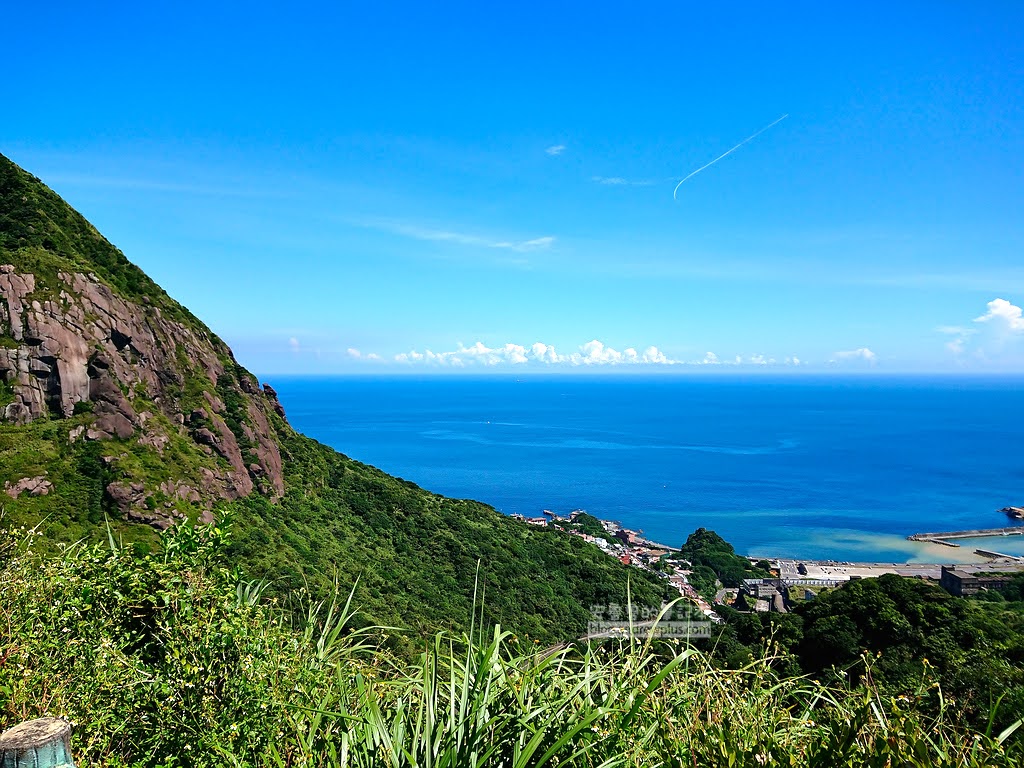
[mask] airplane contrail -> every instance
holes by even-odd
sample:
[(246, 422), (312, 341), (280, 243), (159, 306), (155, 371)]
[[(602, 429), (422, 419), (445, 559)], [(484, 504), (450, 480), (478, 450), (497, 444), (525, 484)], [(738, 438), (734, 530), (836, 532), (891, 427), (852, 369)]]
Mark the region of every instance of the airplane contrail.
[(677, 199), (677, 193), (680, 186), (689, 179), (721, 160), (772, 127), (788, 117), (788, 113), (783, 115), (771, 123), (762, 128), (713, 160), (690, 173), (677, 184), (673, 192), (673, 200)]

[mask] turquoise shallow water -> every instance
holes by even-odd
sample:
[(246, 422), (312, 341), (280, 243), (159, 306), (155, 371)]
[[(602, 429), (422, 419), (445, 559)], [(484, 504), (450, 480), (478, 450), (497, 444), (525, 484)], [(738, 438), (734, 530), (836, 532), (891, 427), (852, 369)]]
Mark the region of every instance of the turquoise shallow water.
[(443, 494), (480, 499), (507, 513), (539, 514), (542, 509), (565, 511), (577, 508), (639, 528), (653, 539), (676, 545), (699, 525), (717, 530), (745, 554), (894, 562), (968, 559), (975, 546), (1024, 555), (1024, 536), (973, 541), (956, 550), (910, 543), (904, 537), (917, 531), (996, 527), (1012, 524), (995, 510), (1010, 504), (1024, 504), (1024, 382), (1016, 379), (859, 377), (855, 378), (535, 377), (519, 380), (503, 377), (273, 378), (292, 424), (302, 431), (359, 460)]

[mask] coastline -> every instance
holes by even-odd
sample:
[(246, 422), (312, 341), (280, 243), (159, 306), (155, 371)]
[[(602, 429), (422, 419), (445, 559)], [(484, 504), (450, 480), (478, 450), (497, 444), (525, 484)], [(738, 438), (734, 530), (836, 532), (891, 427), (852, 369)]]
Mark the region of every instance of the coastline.
[[(1017, 419), (1024, 418), (1024, 390), (985, 382), (877, 379), (773, 381), (553, 379), (414, 379), (290, 379), (273, 382), (295, 428), (369, 464), (447, 497), (477, 499), (507, 514), (537, 515), (543, 506), (566, 512), (578, 506), (646, 533), (647, 539), (677, 547), (697, 526), (715, 530), (745, 555), (871, 562), (971, 561), (971, 548), (942, 553), (904, 540), (915, 531), (990, 527), (1006, 523), (996, 509), (1020, 501)], [(952, 427), (942, 415), (956, 411), (970, 428)]]
[[(795, 551), (789, 546), (773, 547), (767, 542), (747, 551), (736, 550), (738, 555), (752, 560), (785, 561), (815, 563), (825, 566), (838, 563), (852, 564), (869, 568), (905, 569), (911, 571), (917, 566), (962, 565), (982, 565), (994, 560), (1024, 558), (1024, 525), (1012, 525), (1001, 528), (969, 529), (939, 533), (874, 533), (854, 530), (818, 529), (806, 541), (814, 549), (819, 537), (834, 546), (837, 542), (849, 549), (863, 549), (865, 557), (840, 557)], [(691, 530), (680, 532), (680, 544), (665, 544), (662, 536), (648, 537), (642, 529), (630, 527), (617, 520), (597, 518), (612, 535), (619, 529), (633, 535), (638, 546), (674, 552), (678, 550)], [(568, 513), (560, 513), (545, 509), (540, 516), (529, 517), (514, 512), (511, 517), (540, 525), (569, 522), (577, 513), (588, 513), (580, 508)], [(705, 525), (709, 530), (718, 530), (712, 525)]]
[[(936, 562), (925, 563), (863, 562), (770, 557), (760, 558), (738, 555), (751, 560), (768, 560), (760, 566), (773, 574), (771, 578), (749, 578), (737, 587), (730, 588), (717, 581), (718, 589), (714, 597), (699, 592), (690, 582), (693, 565), (676, 554), (679, 550), (644, 537), (643, 532), (626, 528), (616, 521), (598, 519), (580, 508), (563, 515), (545, 509), (539, 517), (511, 516), (527, 524), (548, 527), (582, 538), (626, 565), (646, 571), (666, 581), (682, 599), (693, 603), (709, 622), (722, 623), (724, 619), (715, 609), (716, 604), (732, 604), (742, 610), (787, 612), (792, 606), (791, 589), (804, 589), (804, 599), (812, 599), (821, 588), (835, 588), (855, 580), (880, 577), (889, 574), (941, 583), (945, 589), (962, 589), (962, 583), (976, 581), (982, 574), (1004, 571), (1024, 572), (1024, 556), (1009, 556), (989, 551), (987, 557), (975, 552), (981, 562), (966, 563)], [(906, 538), (913, 543), (953, 551), (960, 547), (930, 540), (920, 541), (921, 535), (911, 535)], [(949, 538), (979, 532), (971, 530), (942, 534)]]
[[(841, 580), (872, 577), (887, 573), (938, 580), (942, 567), (962, 567), (972, 572), (1003, 564), (1024, 564), (1024, 555), (999, 551), (992, 548), (975, 548), (948, 543), (948, 538), (971, 542), (977, 539), (998, 539), (1001, 544), (1008, 535), (1024, 543), (1024, 526), (1007, 529), (974, 529), (928, 534), (912, 534), (905, 537), (906, 542), (937, 554), (959, 554), (959, 559), (935, 557), (926, 562), (916, 561), (859, 561), (744, 554), (739, 555), (752, 560), (766, 560), (779, 570), (781, 578)], [(545, 509), (541, 516), (532, 518), (516, 515), (511, 516), (533, 525), (552, 527), (583, 538), (624, 562), (651, 570), (654, 563), (680, 549), (645, 537), (643, 531), (627, 528), (617, 521), (595, 518), (610, 538), (603, 538), (577, 530), (572, 527), (582, 514), (591, 517), (585, 510), (577, 509), (564, 516)]]
[[(808, 530), (802, 547), (796, 549), (789, 540), (775, 543), (769, 540), (749, 548), (744, 552), (745, 556), (772, 559), (789, 559), (815, 561), (843, 561), (873, 563), (881, 562), (907, 565), (932, 563), (965, 564), (984, 562), (986, 558), (976, 554), (975, 549), (992, 549), (1015, 556), (1024, 556), (1024, 536), (988, 538), (957, 539), (958, 547), (953, 547), (933, 541), (915, 541), (907, 539), (911, 531), (904, 533), (870, 532), (861, 530), (820, 528)], [(842, 557), (830, 553), (837, 550), (842, 551)]]

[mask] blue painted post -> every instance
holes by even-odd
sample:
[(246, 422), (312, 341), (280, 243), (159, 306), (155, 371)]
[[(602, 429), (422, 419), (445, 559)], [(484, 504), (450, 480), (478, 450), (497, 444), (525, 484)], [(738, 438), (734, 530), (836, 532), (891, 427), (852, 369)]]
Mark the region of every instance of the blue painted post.
[(0, 734), (0, 768), (74, 768), (70, 747), (70, 722), (57, 718), (42, 718), (21, 723)]

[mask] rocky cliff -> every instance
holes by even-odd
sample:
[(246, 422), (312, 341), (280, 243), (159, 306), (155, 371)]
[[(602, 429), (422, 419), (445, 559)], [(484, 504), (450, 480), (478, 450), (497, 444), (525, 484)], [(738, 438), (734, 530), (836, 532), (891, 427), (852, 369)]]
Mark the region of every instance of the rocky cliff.
[[(238, 364), (225, 344), (204, 324), (171, 298), (44, 184), (0, 155), (0, 488), (0, 528), (24, 526), (40, 532), (39, 547), (82, 540), (106, 540), (108, 527), (127, 545), (152, 548), (155, 531), (183, 518), (210, 522), (217, 513), (232, 515), (230, 560), (252, 578), (266, 578), (272, 589), (299, 589), (328, 598), (336, 587), (357, 584), (355, 600), (367, 622), (428, 632), (447, 625), (464, 631), (479, 608), (473, 596), (486, 593), (487, 619), (546, 643), (578, 636), (589, 618), (588, 605), (614, 603), (658, 605), (666, 588), (653, 576), (631, 571), (579, 538), (527, 526), (474, 501), (443, 498), (347, 457), (291, 430), (275, 394)], [(411, 652), (414, 645), (394, 640)]]
[[(238, 365), (224, 343), (130, 264), (124, 256), (44, 185), (0, 155), (0, 387), (0, 421), (25, 427), (41, 421), (57, 422), (65, 428), (67, 442), (96, 441), (103, 443), (106, 500), (128, 519), (165, 527), (178, 517), (194, 513), (205, 520), (216, 501), (235, 499), (257, 492), (275, 500), (285, 491), (277, 429), (288, 429), (275, 393)], [(1, 477), (6, 488), (43, 487), (46, 477)]]

